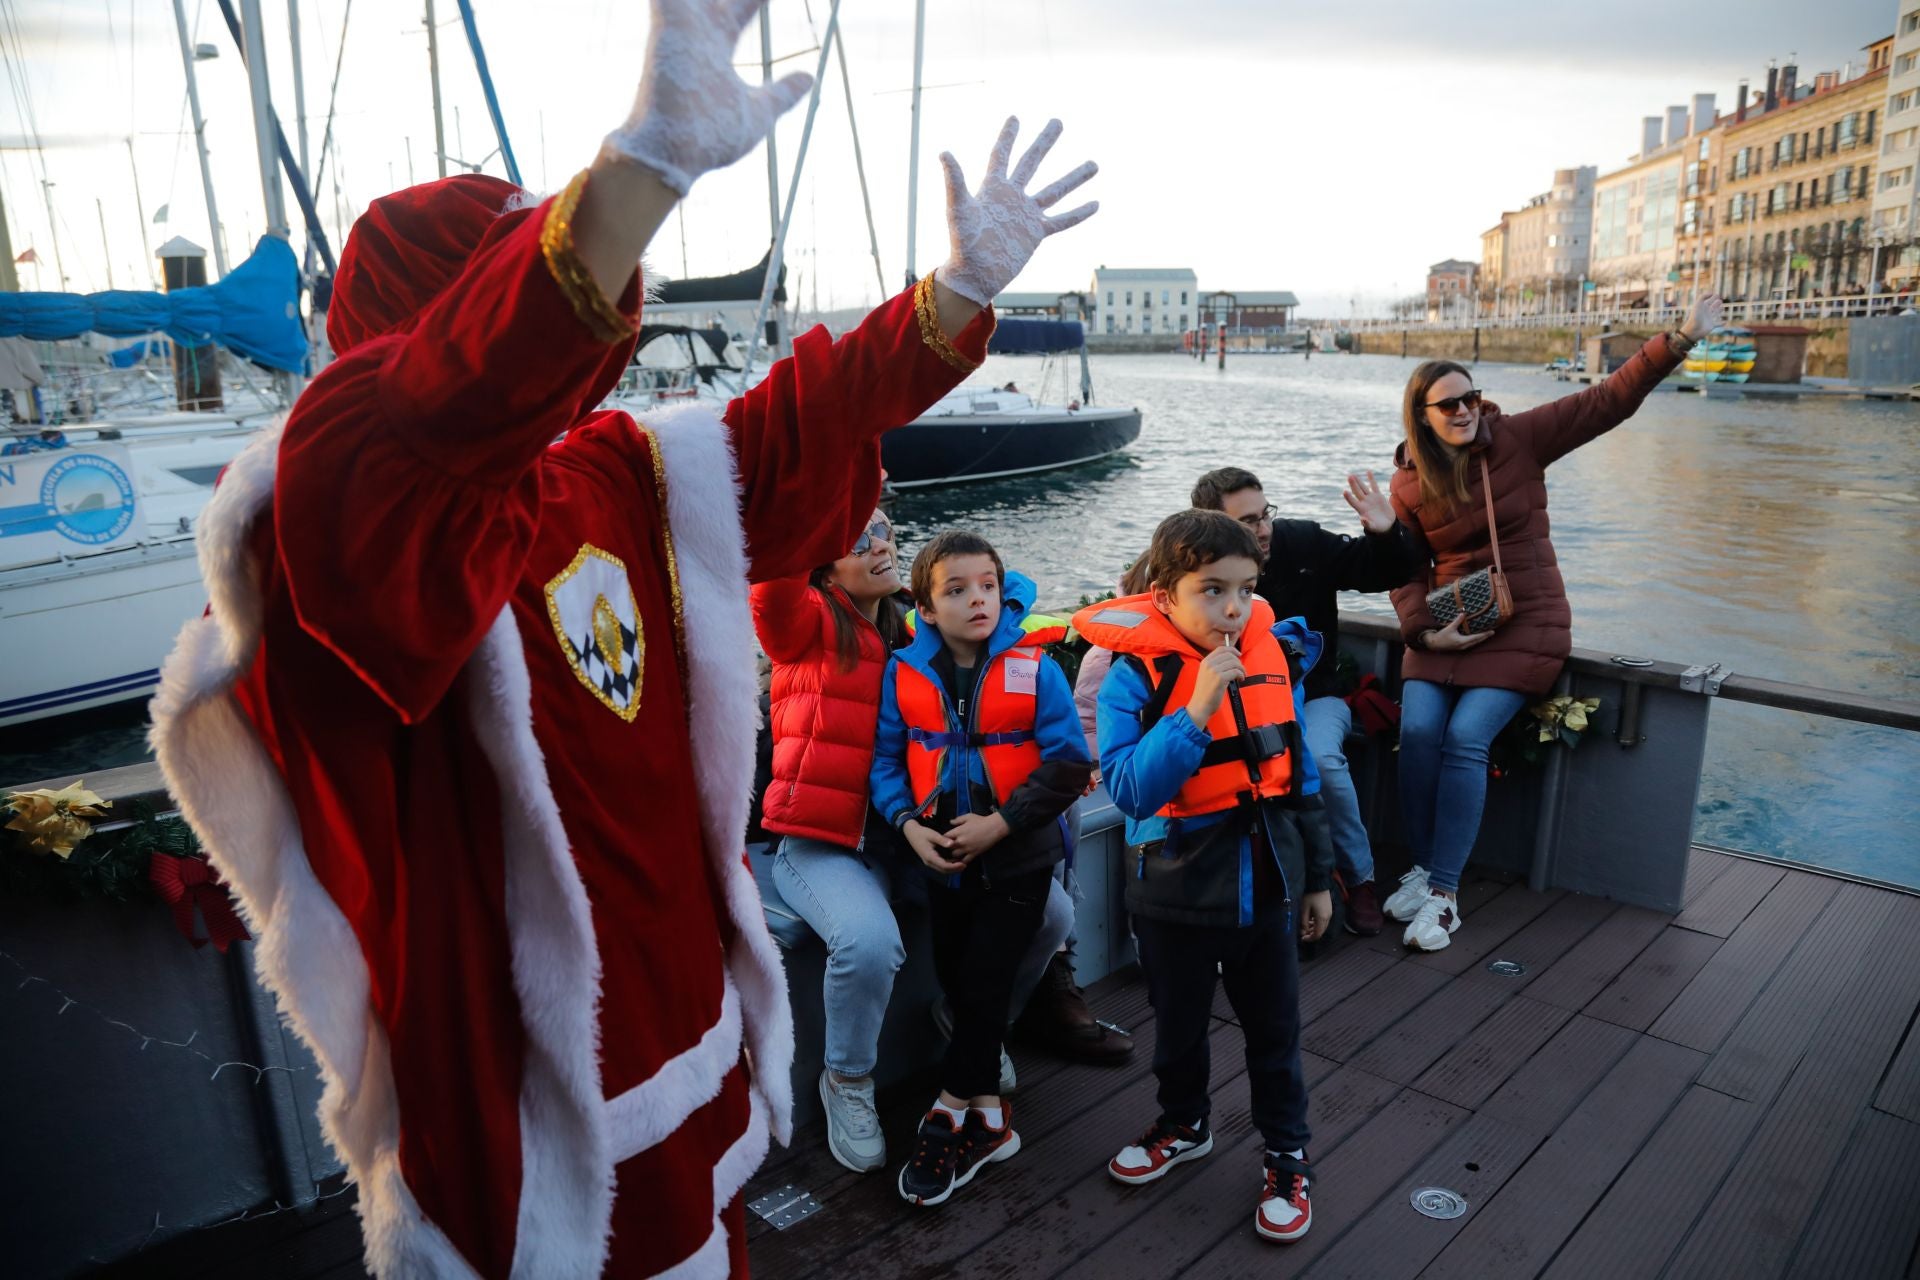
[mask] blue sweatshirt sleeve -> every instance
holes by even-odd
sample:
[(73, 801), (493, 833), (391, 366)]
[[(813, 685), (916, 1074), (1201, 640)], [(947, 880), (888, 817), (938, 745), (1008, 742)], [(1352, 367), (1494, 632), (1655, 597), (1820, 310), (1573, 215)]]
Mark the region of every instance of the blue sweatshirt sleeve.
[(897, 656), (889, 660), (883, 678), (874, 754), (870, 770), (870, 791), (874, 808), (897, 828), (911, 815), (915, 804), (906, 763), (908, 741), (907, 728), (898, 707), (895, 680), (900, 661)]
[[(1272, 632), (1278, 642), (1298, 658), (1301, 678), (1291, 683), (1295, 723), (1305, 728), (1306, 674), (1313, 670), (1323, 655), (1324, 641), (1320, 634), (1307, 628), (1304, 618), (1294, 617), (1275, 622)], [(1302, 736), (1299, 747), (1302, 770), (1300, 793), (1304, 795), (1317, 795), (1321, 789), (1317, 766)]]
[(1196, 725), (1184, 707), (1160, 719), (1143, 735), (1138, 717), (1150, 694), (1147, 681), (1134, 662), (1117, 657), (1100, 689), (1096, 713), (1099, 752), (1108, 793), (1120, 812), (1135, 820), (1149, 817), (1168, 803), (1199, 767), (1210, 739), (1203, 728)]

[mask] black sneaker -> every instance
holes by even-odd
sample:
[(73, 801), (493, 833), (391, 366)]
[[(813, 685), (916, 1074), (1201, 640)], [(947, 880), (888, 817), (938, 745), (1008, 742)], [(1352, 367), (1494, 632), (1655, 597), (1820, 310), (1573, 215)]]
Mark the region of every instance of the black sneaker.
[(1002, 1125), (997, 1129), (990, 1127), (982, 1113), (974, 1109), (968, 1110), (962, 1130), (960, 1151), (957, 1162), (954, 1190), (966, 1185), (981, 1168), (988, 1164), (1008, 1160), (1020, 1151), (1021, 1141), (1012, 1124), (1012, 1103), (1002, 1098)]
[(898, 1188), (903, 1200), (928, 1208), (944, 1203), (955, 1189), (963, 1140), (948, 1114), (937, 1109), (929, 1112), (923, 1119), (917, 1131), (912, 1156), (899, 1173)]

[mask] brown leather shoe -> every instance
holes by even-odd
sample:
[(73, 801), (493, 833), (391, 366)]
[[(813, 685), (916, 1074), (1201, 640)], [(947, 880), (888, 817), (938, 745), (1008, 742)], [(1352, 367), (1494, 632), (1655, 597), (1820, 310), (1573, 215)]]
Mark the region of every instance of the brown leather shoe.
[(1096, 1019), (1074, 979), (1070, 958), (1065, 952), (1053, 955), (1041, 980), (1013, 1029), (1021, 1038), (1070, 1059), (1099, 1064), (1117, 1064), (1126, 1060), (1134, 1049), (1131, 1036)]
[(1382, 931), (1384, 919), (1374, 882), (1370, 880), (1351, 887), (1346, 894), (1345, 929), (1348, 933), (1366, 937), (1376, 936)]

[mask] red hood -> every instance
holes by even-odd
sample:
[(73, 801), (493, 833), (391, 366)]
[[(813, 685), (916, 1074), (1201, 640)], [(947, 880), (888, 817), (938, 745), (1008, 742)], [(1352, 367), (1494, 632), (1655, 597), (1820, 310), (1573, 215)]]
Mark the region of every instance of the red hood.
[[(533, 218), (544, 217), (545, 204), (505, 211), (510, 200), (524, 193), (512, 183), (486, 175), (464, 174), (407, 188), (376, 200), (355, 223), (340, 258), (327, 320), (327, 336), (336, 354), (344, 354), (368, 340), (408, 330), (432, 302), (463, 273), (472, 258), (497, 246)], [(633, 342), (614, 343), (592, 386), (584, 390), (581, 411), (591, 410), (614, 386), (631, 357)]]

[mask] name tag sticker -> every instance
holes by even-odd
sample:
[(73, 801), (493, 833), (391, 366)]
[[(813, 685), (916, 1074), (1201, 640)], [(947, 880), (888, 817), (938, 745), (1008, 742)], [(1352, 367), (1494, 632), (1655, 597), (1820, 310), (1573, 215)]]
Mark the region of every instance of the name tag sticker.
[(1036, 696), (1040, 660), (1029, 658), (1010, 658), (1004, 663), (1005, 677), (1005, 693)]

